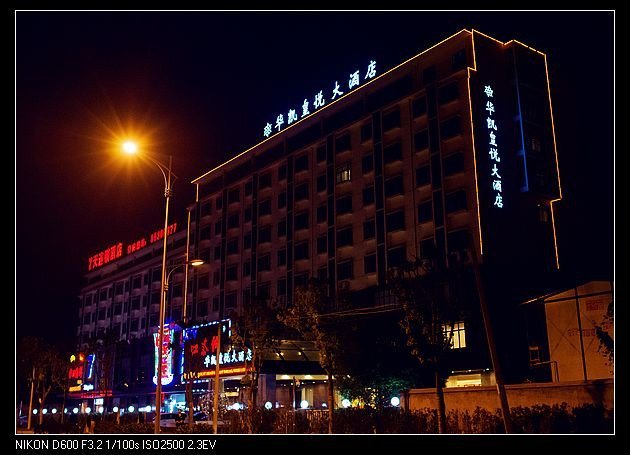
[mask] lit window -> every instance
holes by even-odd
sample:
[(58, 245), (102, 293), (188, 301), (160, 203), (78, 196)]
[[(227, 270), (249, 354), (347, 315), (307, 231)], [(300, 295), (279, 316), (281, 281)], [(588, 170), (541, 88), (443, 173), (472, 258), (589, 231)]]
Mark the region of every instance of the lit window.
[(351, 170), (350, 163), (347, 163), (337, 168), (336, 175), (336, 182), (337, 184), (350, 181), (351, 179)]
[(461, 349), (466, 347), (465, 332), (465, 326), (464, 322), (455, 322), (452, 326), (449, 324), (443, 324), (443, 330), (444, 334), (447, 339), (452, 336), (450, 344), (451, 349)]

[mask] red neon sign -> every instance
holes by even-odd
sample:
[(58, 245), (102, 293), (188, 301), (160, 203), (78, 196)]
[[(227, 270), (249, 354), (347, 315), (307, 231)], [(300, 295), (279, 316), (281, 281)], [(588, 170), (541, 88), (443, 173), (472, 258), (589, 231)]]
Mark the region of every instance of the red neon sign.
[[(88, 271), (98, 268), (123, 256), (123, 243), (120, 242), (88, 258)], [(161, 229), (150, 234), (149, 241), (144, 237), (126, 245), (126, 254), (130, 254), (139, 250), (164, 238), (164, 229)], [(174, 223), (167, 227), (167, 236), (175, 234), (177, 227), (177, 223)]]

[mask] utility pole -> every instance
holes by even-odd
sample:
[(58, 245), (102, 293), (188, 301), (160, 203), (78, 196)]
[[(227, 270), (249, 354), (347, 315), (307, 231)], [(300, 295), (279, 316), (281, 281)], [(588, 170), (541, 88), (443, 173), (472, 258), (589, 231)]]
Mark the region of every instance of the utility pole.
[(220, 369), (221, 341), (221, 334), (222, 324), (219, 320), (218, 327), (216, 355), (215, 378), (214, 386), (213, 403), (213, 430), (214, 434), (218, 434), (218, 421), (219, 399), (219, 385), (220, 381), (219, 377)]
[(30, 394), (29, 407), (28, 415), (27, 420), (27, 430), (31, 430), (33, 403), (34, 394), (35, 372), (35, 366), (33, 366), (32, 373), (32, 377)]
[(505, 430), (507, 434), (512, 433), (512, 421), (510, 411), (502, 375), (499, 358), (497, 352), (489, 313), (483, 283), (474, 245), (471, 248), (471, 253), (474, 273), (479, 300), (491, 359), (495, 375), (495, 379), (501, 407)]

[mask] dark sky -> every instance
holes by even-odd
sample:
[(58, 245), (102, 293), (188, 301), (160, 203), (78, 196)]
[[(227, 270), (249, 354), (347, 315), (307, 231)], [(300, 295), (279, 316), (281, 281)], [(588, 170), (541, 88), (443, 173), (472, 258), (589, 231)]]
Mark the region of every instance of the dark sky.
[(463, 28), (475, 28), (501, 40), (517, 39), (547, 54), (548, 58), (564, 201), (556, 205), (561, 268), (579, 278), (611, 277), (613, 253), (613, 13), (438, 13), (434, 12), (364, 13), (74, 12), (18, 12), (17, 16), (16, 205), (16, 277), (17, 337), (34, 333), (73, 344), (76, 330), (77, 297), (88, 256), (117, 241), (131, 241), (158, 228), (163, 221), (162, 179), (155, 168), (130, 164), (115, 156), (113, 142), (126, 132), (137, 131), (144, 135), (154, 153), (174, 155), (174, 172), (180, 177), (175, 186), (174, 212), (180, 215), (186, 202), (194, 200), (193, 186), (187, 182), (226, 158), (260, 141), (263, 126), (278, 115), (374, 58), (381, 73)]

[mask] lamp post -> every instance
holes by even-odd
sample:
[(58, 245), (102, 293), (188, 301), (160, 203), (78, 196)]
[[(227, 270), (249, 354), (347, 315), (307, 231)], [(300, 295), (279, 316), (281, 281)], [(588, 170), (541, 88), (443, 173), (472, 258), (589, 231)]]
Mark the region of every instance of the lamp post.
[[(165, 212), (163, 238), (162, 270), (161, 277), (162, 293), (161, 291), (158, 333), (158, 345), (161, 352), (163, 341), (163, 329), (165, 316), (166, 284), (167, 236), (168, 224), (169, 204), (172, 188), (171, 184), (172, 172), (172, 156), (169, 156), (168, 167), (147, 155), (143, 155), (143, 159), (144, 157), (158, 167), (163, 176), (165, 187), (164, 191), (165, 203)], [(155, 431), (156, 435), (160, 433), (160, 421), (162, 390), (161, 378), (162, 364), (162, 356), (160, 355), (160, 359), (158, 363), (158, 377), (156, 387), (156, 404)], [(136, 143), (132, 141), (127, 141), (121, 145), (123, 152), (129, 155), (134, 155), (138, 153), (138, 147)]]

